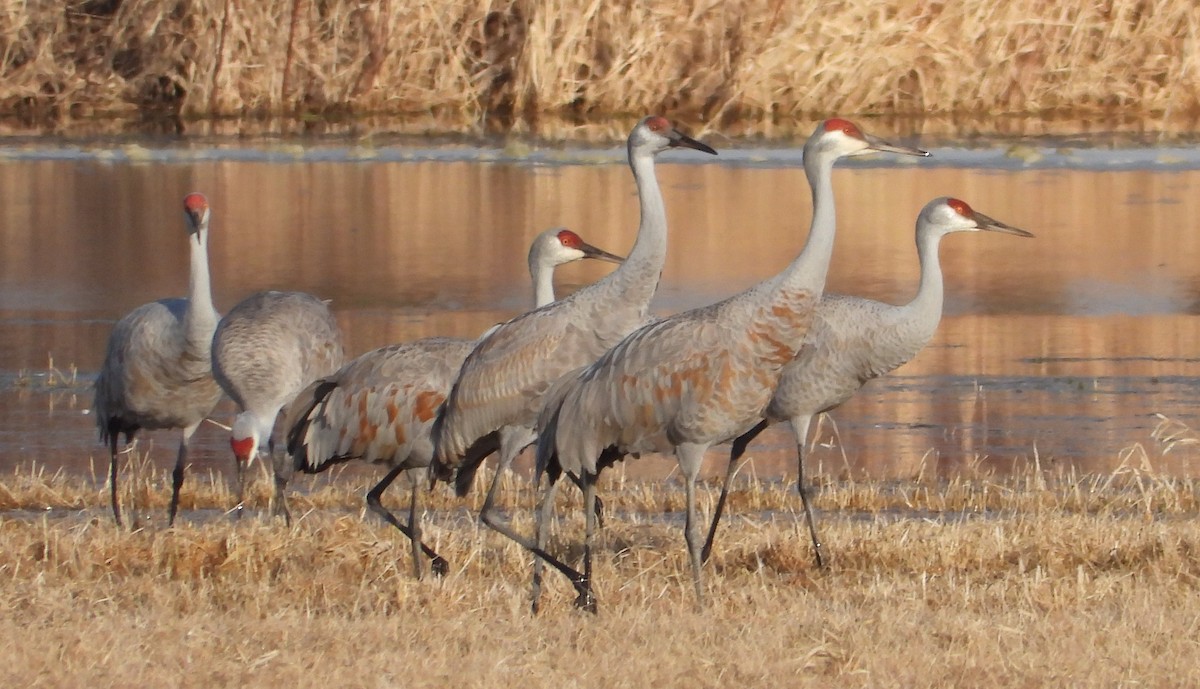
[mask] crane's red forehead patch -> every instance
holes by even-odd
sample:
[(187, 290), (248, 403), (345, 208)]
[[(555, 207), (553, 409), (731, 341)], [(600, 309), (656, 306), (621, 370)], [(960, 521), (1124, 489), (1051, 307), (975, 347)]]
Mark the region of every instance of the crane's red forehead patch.
[(862, 139), (863, 135), (860, 129), (853, 123), (847, 120), (839, 118), (832, 118), (824, 121), (824, 127), (825, 131), (839, 131), (847, 135), (855, 138)]
[(960, 215), (966, 217), (970, 217), (973, 215), (973, 211), (969, 205), (965, 202), (955, 198), (951, 198), (946, 201), (947, 205)]
[(231, 436), (230, 444), (235, 456), (238, 461), (248, 461), (253, 448), (253, 439), (248, 437), (239, 439)]
[(207, 199), (203, 194), (197, 193), (191, 193), (186, 196), (184, 200), (184, 206), (186, 211), (193, 212), (200, 212), (208, 207)]
[(566, 247), (576, 249), (581, 247), (583, 243), (582, 239), (577, 234), (572, 231), (567, 229), (563, 229), (558, 232), (557, 236), (561, 244)]
[(672, 124), (664, 117), (660, 116), (652, 116), (646, 120), (646, 125), (653, 131), (661, 133), (670, 129)]

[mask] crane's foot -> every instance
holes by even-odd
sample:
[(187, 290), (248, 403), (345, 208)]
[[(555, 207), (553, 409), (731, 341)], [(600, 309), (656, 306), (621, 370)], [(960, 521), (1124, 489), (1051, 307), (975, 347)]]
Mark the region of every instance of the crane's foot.
[(591, 614), (598, 614), (597, 600), (591, 588), (590, 581), (586, 578), (581, 581), (576, 583), (575, 587), (578, 593), (577, 597), (574, 602), (575, 607)]
[(448, 561), (440, 556), (435, 556), (431, 561), (431, 570), (434, 576), (438, 578), (445, 577), (449, 571), (449, 565)]

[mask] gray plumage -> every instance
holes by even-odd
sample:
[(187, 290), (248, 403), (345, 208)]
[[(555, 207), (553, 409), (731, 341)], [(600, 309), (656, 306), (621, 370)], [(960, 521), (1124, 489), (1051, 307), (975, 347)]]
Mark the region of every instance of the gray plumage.
[(493, 434), (501, 434), (505, 445), (480, 518), (491, 527), (502, 531), (506, 528), (492, 517), (491, 509), (500, 473), (510, 465), (516, 454), (536, 438), (534, 428), (543, 395), (554, 381), (571, 370), (591, 362), (647, 320), (649, 303), (654, 294), (666, 258), (667, 224), (663, 199), (654, 172), (654, 156), (669, 148), (681, 146), (716, 154), (711, 148), (680, 133), (664, 117), (644, 118), (630, 133), (627, 143), (628, 162), (635, 178), (641, 206), (638, 236), (624, 264), (610, 275), (564, 299), (525, 314), (497, 327), (468, 355), (433, 429), (435, 452), (433, 470), (436, 477), (447, 481), (460, 471), (475, 471), (464, 459), (478, 443), (492, 442)]
[(212, 303), (207, 253), (210, 210), (204, 195), (192, 193), (183, 200), (190, 255), (189, 298), (166, 299), (142, 305), (119, 320), (109, 338), (104, 362), (96, 381), (93, 407), (100, 437), (110, 448), (110, 480), (112, 508), (117, 525), (122, 525), (117, 488), (117, 436), (124, 434), (127, 445), (139, 429), (181, 429), (182, 433), (173, 476), (173, 489), (169, 521), (174, 521), (190, 437), (219, 401), (221, 392), (211, 373), (210, 348), (218, 317)]
[[(919, 214), (915, 231), (921, 279), (914, 299), (899, 306), (862, 298), (832, 294), (825, 295), (818, 306), (812, 327), (799, 353), (784, 368), (762, 421), (733, 443), (727, 474), (701, 558), (707, 559), (737, 463), (750, 441), (772, 422), (791, 421), (797, 445), (799, 478), (802, 482), (809, 424), (816, 415), (834, 409), (849, 399), (867, 382), (890, 372), (909, 361), (932, 340), (942, 314), (944, 287), (938, 252), (941, 238), (950, 233), (966, 231), (993, 231), (1029, 237), (1029, 232), (1004, 224), (970, 208), (965, 202), (943, 196), (929, 202)], [(802, 492), (817, 567), (823, 566), (820, 546), (806, 494)]]
[[(222, 318), (213, 337), (212, 354), (213, 374), (219, 385), (239, 407), (239, 413), (233, 423), (231, 438), (238, 474), (238, 510), (243, 504), (245, 466), (259, 453), (263, 443), (273, 455), (272, 431), (279, 411), (310, 383), (337, 370), (343, 364), (344, 352), (340, 330), (327, 304), (312, 295), (296, 292), (263, 291), (253, 294), (239, 303)], [(286, 466), (274, 466), (276, 481), (276, 512), (288, 517), (283, 491), (290, 474)]]
[[(389, 467), (389, 473), (366, 495), (369, 508), (409, 537), (413, 545), (415, 575), (421, 577), (422, 551), (433, 560), (434, 571), (440, 575), (447, 571), (447, 562), (421, 542), (416, 479), (412, 483), (409, 524), (405, 526), (381, 504), (381, 495), (401, 472), (429, 467), (434, 452), (429, 428), (476, 340), (430, 338), (378, 348), (353, 360), (332, 375), (315, 381), (296, 397), (285, 416), (288, 451), (297, 470), (312, 473), (321, 472), (333, 464), (356, 459)], [(554, 301), (553, 274), (555, 266), (589, 257), (618, 263), (622, 259), (590, 245), (569, 229), (555, 228), (539, 234), (531, 244), (528, 261), (537, 307)], [(476, 447), (481, 456), (465, 458), (472, 467), (497, 448), (499, 437)]]
[[(807, 333), (823, 289), (834, 238), (835, 222), (831, 172), (836, 159), (873, 150), (927, 156), (923, 151), (892, 145), (867, 135), (850, 122), (834, 118), (819, 125), (804, 147), (804, 164), (813, 192), (814, 209), (811, 229), (804, 249), (781, 274), (723, 302), (673, 316), (634, 332), (582, 372), (562, 395), (557, 410), (550, 411), (538, 442), (538, 468), (551, 471), (547, 496), (552, 494), (556, 476), (563, 471), (581, 477), (584, 487), (587, 526), (583, 575), (553, 559), (546, 560), (569, 576), (579, 593), (578, 605), (595, 609), (589, 573), (596, 479), (600, 469), (615, 458), (630, 453), (674, 451), (684, 479), (687, 515), (685, 533), (697, 599), (702, 601), (701, 548), (695, 508), (695, 484), (706, 448), (731, 439), (751, 428), (761, 417), (783, 366), (792, 359)], [(545, 516), (539, 513), (539, 535), (532, 547), (543, 555)]]

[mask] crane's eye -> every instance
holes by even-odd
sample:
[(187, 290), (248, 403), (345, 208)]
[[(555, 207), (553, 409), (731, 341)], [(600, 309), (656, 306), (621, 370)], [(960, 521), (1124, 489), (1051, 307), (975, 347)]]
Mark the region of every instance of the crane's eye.
[(971, 208), (966, 202), (953, 198), (952, 198), (947, 200), (947, 205), (957, 213), (964, 217), (970, 217), (974, 214)]
[(824, 125), (825, 131), (839, 131), (851, 137), (859, 139), (864, 138), (862, 133), (855, 124), (847, 120), (839, 118), (832, 118), (825, 121)]
[(669, 121), (665, 118), (660, 116), (655, 116), (649, 118), (646, 122), (648, 128), (657, 133), (661, 133), (669, 130), (671, 126)]
[(568, 248), (577, 249), (581, 247), (583, 243), (581, 238), (575, 233), (565, 229), (558, 232), (557, 236), (561, 244)]

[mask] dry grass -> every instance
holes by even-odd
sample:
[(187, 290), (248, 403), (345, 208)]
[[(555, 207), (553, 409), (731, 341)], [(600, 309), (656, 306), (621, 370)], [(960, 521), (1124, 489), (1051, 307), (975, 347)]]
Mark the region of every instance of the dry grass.
[(328, 116), (384, 113), (411, 117), (415, 127), (459, 131), (496, 130), (605, 137), (621, 131), (570, 130), (561, 123), (595, 122), (653, 111), (669, 111), (749, 133), (777, 133), (796, 121), (827, 113), (896, 115), (973, 114), (984, 123), (1006, 114), (1121, 113), (1139, 118), (1200, 115), (1200, 24), (1191, 2), (1176, 0), (1028, 0), (950, 3), (900, 0), (733, 0), (696, 3), (491, 0), (360, 3), (347, 0), (74, 0), (61, 4), (8, 2), (0, 10), (0, 102), (28, 119), (70, 128), (97, 116), (202, 118), (294, 114)]
[[(1131, 447), (1117, 470), (1105, 476), (1080, 476), (1036, 466), (1008, 478), (977, 471), (945, 482), (919, 475), (908, 481), (883, 483), (845, 477), (823, 480), (816, 501), (831, 567), (814, 571), (794, 496), (776, 484), (740, 480), (732, 515), (706, 571), (709, 606), (695, 610), (678, 521), (679, 491), (610, 477), (603, 490), (610, 517), (601, 534), (596, 574), (602, 614), (594, 618), (571, 610), (571, 589), (552, 576), (541, 617), (528, 615), (528, 557), (501, 537), (474, 526), (469, 505), (435, 492), (427, 537), (452, 565), (444, 581), (411, 578), (408, 543), (390, 528), (360, 514), (362, 479), (307, 482), (293, 501), (294, 526), (254, 516), (234, 523), (205, 511), (230, 504), (222, 479), (195, 479), (185, 491), (186, 525), (162, 529), (167, 477), (142, 464), (130, 487), (153, 521), (131, 534), (111, 526), (103, 485), (28, 468), (6, 479), (0, 502), (0, 605), (0, 672), (7, 686), (452, 686), (456, 687), (835, 686), (844, 687), (1027, 686), (1194, 686), (1199, 682), (1200, 558), (1197, 481), (1159, 476), (1151, 465), (1162, 453), (1191, 451), (1195, 433), (1164, 418), (1150, 450)], [(578, 497), (564, 490), (563, 520), (552, 548), (578, 555)], [(533, 500), (523, 481), (507, 483), (502, 497), (510, 510)], [(264, 480), (253, 491), (256, 508), (267, 504)], [(514, 509), (518, 529), (532, 529), (524, 509)]]

